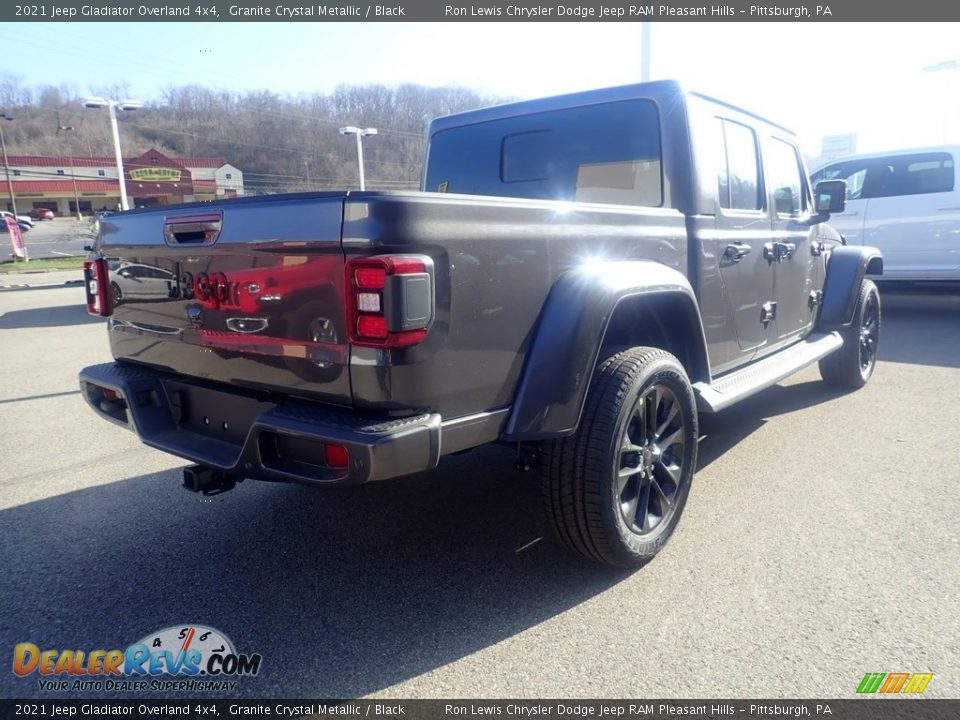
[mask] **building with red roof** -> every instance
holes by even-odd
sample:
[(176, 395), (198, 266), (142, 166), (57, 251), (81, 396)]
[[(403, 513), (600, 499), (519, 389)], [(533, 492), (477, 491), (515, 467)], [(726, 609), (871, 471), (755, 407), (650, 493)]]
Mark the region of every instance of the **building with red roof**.
[[(61, 215), (76, 214), (78, 207), (82, 214), (100, 210), (116, 210), (120, 202), (120, 190), (115, 159), (110, 156), (30, 156), (8, 155), (9, 175), (17, 202), (18, 212), (28, 213), (33, 209), (48, 208)], [(171, 157), (155, 149), (151, 149), (138, 156), (124, 159), (124, 180), (131, 208), (219, 199), (244, 195), (242, 172), (219, 157)], [(0, 182), (6, 183), (6, 176), (0, 176)]]

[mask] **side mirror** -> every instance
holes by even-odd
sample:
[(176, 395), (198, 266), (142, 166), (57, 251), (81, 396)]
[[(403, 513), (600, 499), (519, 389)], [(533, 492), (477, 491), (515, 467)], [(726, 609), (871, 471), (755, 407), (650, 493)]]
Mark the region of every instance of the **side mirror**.
[(817, 213), (826, 215), (843, 212), (845, 208), (846, 192), (846, 180), (825, 180), (817, 183), (814, 189), (815, 203), (815, 209)]

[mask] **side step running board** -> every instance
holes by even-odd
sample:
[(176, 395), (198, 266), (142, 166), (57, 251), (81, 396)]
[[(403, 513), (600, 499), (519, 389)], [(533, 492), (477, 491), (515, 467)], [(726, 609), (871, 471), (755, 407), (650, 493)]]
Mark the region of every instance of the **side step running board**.
[(838, 332), (812, 334), (804, 340), (710, 383), (697, 382), (693, 386), (699, 410), (705, 413), (713, 413), (724, 409), (743, 399), (775, 384), (803, 368), (816, 362), (842, 346), (843, 341)]

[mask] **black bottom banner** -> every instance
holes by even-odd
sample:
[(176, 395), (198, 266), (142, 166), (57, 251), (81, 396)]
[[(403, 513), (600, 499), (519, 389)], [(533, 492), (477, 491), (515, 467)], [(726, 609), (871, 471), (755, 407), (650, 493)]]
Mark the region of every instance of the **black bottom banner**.
[(327, 718), (331, 719), (356, 718), (431, 720), (498, 718), (505, 720), (576, 720), (618, 718), (629, 720), (674, 720), (678, 718), (827, 718), (835, 720), (953, 720), (960, 717), (960, 700), (876, 698), (869, 699), (769, 700), (407, 700), (156, 700), (0, 700), (0, 720), (84, 717), (170, 718)]

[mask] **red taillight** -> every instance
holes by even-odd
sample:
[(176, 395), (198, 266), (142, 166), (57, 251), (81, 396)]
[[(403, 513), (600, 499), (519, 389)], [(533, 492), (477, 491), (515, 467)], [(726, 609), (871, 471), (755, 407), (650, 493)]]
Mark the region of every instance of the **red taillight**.
[(83, 267), (86, 295), (87, 312), (92, 315), (106, 317), (112, 313), (112, 295), (110, 291), (109, 271), (106, 260), (101, 257), (94, 260), (84, 260)]
[(358, 289), (383, 289), (386, 281), (386, 270), (382, 267), (357, 267), (354, 273), (354, 280)]
[(346, 264), (347, 311), (350, 342), (357, 345), (380, 348), (394, 348), (407, 347), (421, 342), (426, 338), (434, 313), (433, 262), (428, 256), (406, 256), (385, 255), (352, 260)]
[(346, 468), (348, 465), (348, 450), (342, 445), (324, 444), (325, 463), (327, 467), (334, 468)]
[(365, 338), (384, 339), (388, 338), (388, 332), (386, 320), (382, 315), (376, 315), (360, 314), (357, 319), (357, 326), (356, 330), (358, 335)]

